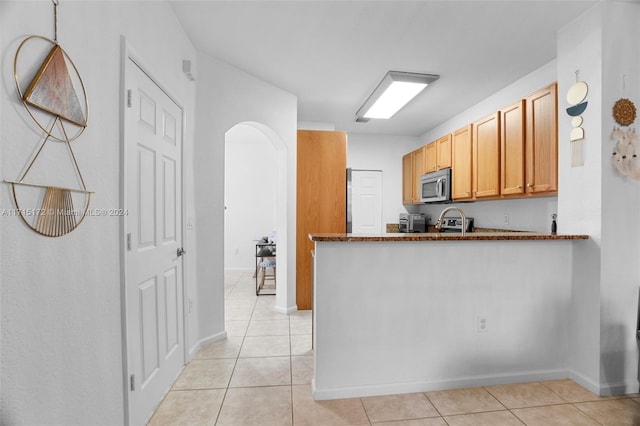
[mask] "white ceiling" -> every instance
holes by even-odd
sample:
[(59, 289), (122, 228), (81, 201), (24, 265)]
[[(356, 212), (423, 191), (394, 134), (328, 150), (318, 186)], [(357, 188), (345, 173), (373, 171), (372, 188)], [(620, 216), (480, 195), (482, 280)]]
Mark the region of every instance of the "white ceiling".
[[(309, 0), (269, 1), (168, 0), (196, 49), (225, 61), (293, 94), (298, 97), (298, 120), (333, 123), (337, 129), (357, 133), (378, 133), (402, 135), (419, 135), (555, 58), (557, 31), (598, 1), (593, 0), (551, 1), (429, 1), (317, 1)], [(390, 120), (373, 120), (368, 123), (355, 123), (355, 113), (388, 70), (394, 70), (440, 74), (440, 78)]]

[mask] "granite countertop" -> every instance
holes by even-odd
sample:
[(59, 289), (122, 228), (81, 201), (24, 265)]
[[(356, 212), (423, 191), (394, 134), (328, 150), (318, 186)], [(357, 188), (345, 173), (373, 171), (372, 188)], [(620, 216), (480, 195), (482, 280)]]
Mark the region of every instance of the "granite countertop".
[(543, 233), (520, 231), (480, 230), (478, 231), (467, 233), (463, 236), (459, 233), (388, 233), (377, 235), (365, 235), (341, 233), (317, 233), (309, 234), (309, 238), (313, 241), (320, 242), (377, 242), (400, 241), (463, 241), (486, 240), (580, 240), (590, 239), (588, 235), (581, 235), (559, 234), (555, 235)]

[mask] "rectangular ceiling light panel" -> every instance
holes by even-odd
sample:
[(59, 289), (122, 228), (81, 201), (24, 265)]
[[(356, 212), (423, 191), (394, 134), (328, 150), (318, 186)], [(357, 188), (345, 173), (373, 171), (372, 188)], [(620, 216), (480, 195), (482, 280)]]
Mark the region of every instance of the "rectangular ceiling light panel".
[(387, 119), (391, 117), (409, 102), (426, 87), (430, 83), (438, 79), (438, 75), (412, 73), (389, 71), (383, 79), (356, 114), (358, 121), (368, 121), (367, 119), (374, 118)]

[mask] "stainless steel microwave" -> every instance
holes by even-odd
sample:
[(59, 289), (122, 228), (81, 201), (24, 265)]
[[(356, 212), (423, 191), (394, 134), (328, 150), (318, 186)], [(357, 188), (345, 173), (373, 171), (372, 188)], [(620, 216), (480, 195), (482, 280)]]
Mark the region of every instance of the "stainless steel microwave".
[(420, 201), (424, 203), (432, 203), (436, 202), (441, 203), (451, 202), (452, 176), (451, 168), (449, 168), (425, 174), (421, 177), (420, 188)]

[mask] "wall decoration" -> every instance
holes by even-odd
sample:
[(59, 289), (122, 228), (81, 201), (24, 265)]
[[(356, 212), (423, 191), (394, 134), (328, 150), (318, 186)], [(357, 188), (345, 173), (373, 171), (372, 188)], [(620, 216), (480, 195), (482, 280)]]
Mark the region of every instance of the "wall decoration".
[(567, 101), (571, 106), (566, 109), (567, 114), (572, 118), (571, 122), (572, 128), (570, 135), (571, 149), (571, 163), (572, 167), (580, 166), (584, 164), (583, 157), (582, 144), (578, 142), (584, 140), (584, 129), (581, 127), (583, 122), (581, 115), (586, 109), (588, 102), (584, 101), (588, 93), (588, 87), (587, 83), (583, 81), (579, 81), (579, 71), (576, 69), (576, 81), (569, 89), (566, 96)]
[[(615, 121), (620, 127), (614, 127), (611, 138), (616, 142), (612, 155), (612, 162), (615, 170), (623, 176), (629, 177), (640, 181), (640, 160), (637, 154), (640, 138), (636, 133), (635, 128), (623, 128), (633, 124), (636, 117), (636, 108), (633, 102), (624, 97), (616, 101), (612, 109), (612, 115)], [(626, 80), (626, 75), (623, 75), (623, 97), (625, 92)]]
[(621, 98), (614, 104), (613, 109), (613, 116), (615, 120), (619, 125), (624, 126), (628, 126), (632, 124), (635, 120), (636, 116), (636, 110), (635, 106), (631, 100), (625, 98)]
[[(14, 76), (18, 94), (28, 114), (43, 134), (43, 138), (21, 176), (18, 180), (4, 180), (11, 185), (17, 215), (35, 232), (48, 237), (58, 237), (67, 234), (77, 228), (87, 215), (92, 192), (87, 189), (71, 145), (86, 129), (88, 116), (88, 104), (86, 92), (82, 79), (72, 60), (59, 44), (57, 38), (57, 7), (60, 0), (52, 0), (54, 11), (54, 40), (38, 35), (29, 36), (20, 43), (14, 58)], [(56, 162), (55, 165), (61, 168), (55, 177), (59, 180), (65, 179), (76, 179), (78, 187), (44, 184), (25, 181), (46, 145), (50, 141), (62, 142), (69, 154), (70, 168)], [(38, 69), (25, 90), (20, 75), (30, 75), (32, 69)], [(33, 58), (45, 56), (39, 67), (33, 68)], [(80, 210), (75, 210), (74, 205), (85, 206)]]

